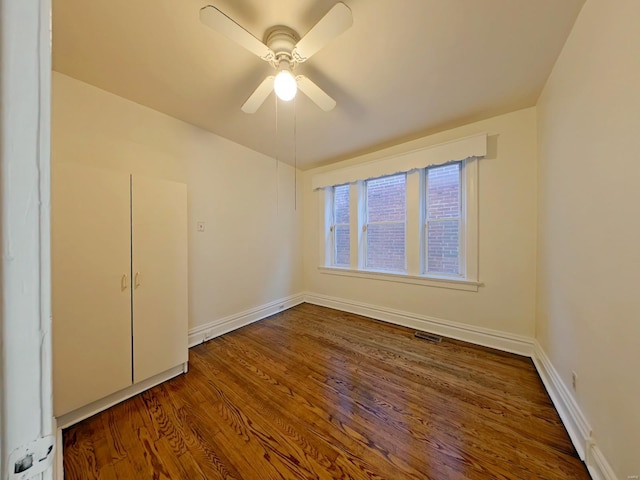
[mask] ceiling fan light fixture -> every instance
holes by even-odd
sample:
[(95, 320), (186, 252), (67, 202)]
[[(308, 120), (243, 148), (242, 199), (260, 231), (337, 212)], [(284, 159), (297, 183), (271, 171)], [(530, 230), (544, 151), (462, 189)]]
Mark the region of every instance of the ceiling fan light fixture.
[(200, 9), (200, 22), (243, 47), (277, 69), (277, 76), (268, 75), (243, 104), (241, 109), (246, 113), (255, 113), (274, 89), (277, 97), (287, 102), (295, 98), (298, 89), (308, 97), (324, 111), (331, 111), (336, 105), (336, 101), (304, 75), (293, 76), (292, 71), (297, 65), (305, 62), (336, 37), (351, 27), (353, 20), (351, 9), (339, 0), (302, 38), (292, 29), (283, 25), (275, 25), (266, 31), (265, 44), (220, 10), (212, 5), (207, 5)]
[(277, 74), (274, 81), (274, 89), (277, 96), (284, 101), (290, 101), (296, 96), (297, 90), (297, 83), (295, 78), (291, 72), (287, 69), (282, 69)]

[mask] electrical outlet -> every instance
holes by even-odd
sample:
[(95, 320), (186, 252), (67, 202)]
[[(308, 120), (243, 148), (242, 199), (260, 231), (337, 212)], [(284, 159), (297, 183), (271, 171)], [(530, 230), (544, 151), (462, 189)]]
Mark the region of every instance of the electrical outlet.
[(572, 387), (575, 392), (577, 389), (577, 374), (574, 370), (572, 373)]
[(204, 232), (205, 230), (205, 222), (197, 222), (197, 231), (200, 232)]

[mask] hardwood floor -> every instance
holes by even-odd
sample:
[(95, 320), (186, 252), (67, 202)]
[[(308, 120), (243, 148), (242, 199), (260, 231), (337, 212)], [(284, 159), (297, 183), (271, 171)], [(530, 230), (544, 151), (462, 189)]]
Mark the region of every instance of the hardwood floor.
[(414, 338), (412, 330), (321, 307), (304, 304), (191, 349), (189, 372), (63, 431), (65, 479), (435, 479), (589, 479), (588, 473), (576, 454), (530, 359), (446, 339), (440, 345)]

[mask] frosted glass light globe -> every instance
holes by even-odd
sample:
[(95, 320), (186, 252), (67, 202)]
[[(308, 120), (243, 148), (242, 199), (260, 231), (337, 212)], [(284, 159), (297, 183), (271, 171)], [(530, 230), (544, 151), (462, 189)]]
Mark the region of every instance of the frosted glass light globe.
[(274, 82), (274, 89), (276, 94), (280, 99), (284, 101), (288, 101), (292, 100), (295, 96), (297, 92), (297, 86), (296, 79), (290, 71), (286, 70), (281, 70), (276, 76)]

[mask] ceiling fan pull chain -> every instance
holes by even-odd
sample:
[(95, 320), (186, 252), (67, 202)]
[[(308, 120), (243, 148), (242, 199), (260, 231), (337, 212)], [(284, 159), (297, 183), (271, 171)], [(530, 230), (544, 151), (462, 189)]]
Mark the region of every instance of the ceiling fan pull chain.
[(275, 115), (276, 117), (275, 122), (276, 136), (275, 134), (276, 142), (275, 151), (276, 173), (276, 180), (275, 184), (276, 192), (276, 214), (279, 215), (279, 170), (278, 149), (279, 141), (278, 134), (279, 136), (278, 127), (278, 97), (274, 94), (275, 102)]
[(294, 211), (297, 211), (297, 102), (295, 96), (294, 98), (294, 157)]

